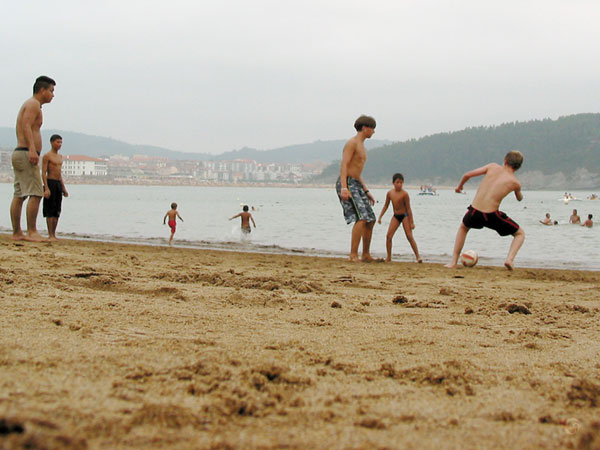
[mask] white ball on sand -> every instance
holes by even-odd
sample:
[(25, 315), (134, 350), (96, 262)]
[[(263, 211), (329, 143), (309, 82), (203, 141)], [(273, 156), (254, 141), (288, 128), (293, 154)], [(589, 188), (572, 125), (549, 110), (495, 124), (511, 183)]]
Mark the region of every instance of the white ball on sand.
[(478, 261), (478, 257), (477, 253), (473, 250), (467, 250), (461, 254), (461, 261), (464, 266), (468, 267), (472, 267), (476, 265)]

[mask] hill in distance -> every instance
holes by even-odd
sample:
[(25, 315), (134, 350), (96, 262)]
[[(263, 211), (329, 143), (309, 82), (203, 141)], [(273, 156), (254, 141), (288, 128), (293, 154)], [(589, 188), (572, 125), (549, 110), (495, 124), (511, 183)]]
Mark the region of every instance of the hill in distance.
[[(477, 127), (449, 133), (442, 133), (393, 144), (371, 150), (363, 174), (364, 179), (371, 183), (390, 184), (393, 173), (402, 172), (408, 185), (430, 184), (456, 186), (464, 172), (492, 162), (502, 163), (504, 155), (512, 149), (520, 150), (524, 155), (524, 164), (517, 174), (524, 187), (535, 189), (583, 189), (600, 187), (600, 114), (592, 113), (567, 116), (554, 120), (548, 119), (508, 123), (496, 126)], [(333, 182), (339, 174), (339, 161), (327, 167), (321, 175), (315, 178), (315, 182)]]
[[(52, 134), (60, 134), (64, 140), (62, 153), (66, 155), (73, 154), (81, 154), (92, 157), (109, 157), (115, 155), (122, 155), (126, 156), (141, 155), (164, 157), (175, 160), (221, 160), (250, 159), (262, 163), (308, 163), (316, 161), (322, 161), (328, 163), (341, 158), (342, 150), (346, 140), (317, 141), (312, 143), (294, 145), (268, 150), (260, 150), (246, 147), (241, 149), (225, 152), (217, 155), (205, 153), (193, 153), (176, 151), (160, 147), (147, 145), (135, 145), (110, 138), (89, 135), (75, 132), (59, 130), (42, 130), (43, 142), (47, 143)], [(11, 151), (16, 144), (15, 129), (7, 127), (0, 127), (0, 147)], [(369, 149), (391, 143), (390, 141), (374, 140), (367, 143)], [(44, 143), (44, 152), (48, 147)]]

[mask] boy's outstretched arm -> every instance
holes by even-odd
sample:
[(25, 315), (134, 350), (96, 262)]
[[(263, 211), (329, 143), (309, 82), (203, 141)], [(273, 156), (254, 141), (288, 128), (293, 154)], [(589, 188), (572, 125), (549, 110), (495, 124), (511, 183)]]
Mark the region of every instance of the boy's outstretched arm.
[(239, 214), (233, 216), (230, 218), (228, 219), (231, 220), (232, 220), (236, 218), (241, 216), (241, 213), (237, 213)]
[(515, 192), (515, 196), (518, 201), (521, 201), (523, 199), (523, 195), (521, 191), (521, 187), (520, 186), (513, 192)]
[(387, 194), (386, 193), (386, 198), (385, 203), (380, 214), (378, 219), (378, 223), (381, 224), (381, 220), (383, 216), (387, 210), (388, 207), (390, 202), (390, 199), (389, 190)]
[(167, 212), (164, 217), (163, 222), (163, 224), (166, 224), (166, 220), (168, 216), (168, 212)]
[(177, 212), (177, 216), (183, 223), (183, 220), (179, 213), (180, 212)]
[(458, 186), (455, 190), (455, 192), (459, 193), (463, 193), (462, 192), (464, 185), (470, 178), (483, 175), (487, 172), (490, 166), (490, 164), (487, 165), (476, 169), (475, 169), (465, 173), (461, 179), (461, 180)]
[(256, 227), (256, 225), (254, 220), (252, 216), (253, 215), (250, 215), (250, 219), (252, 222), (254, 226), (255, 229)]

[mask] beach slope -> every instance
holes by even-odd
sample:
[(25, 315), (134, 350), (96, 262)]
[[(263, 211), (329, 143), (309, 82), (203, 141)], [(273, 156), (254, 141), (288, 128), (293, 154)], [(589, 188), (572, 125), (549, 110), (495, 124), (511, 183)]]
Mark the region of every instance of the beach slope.
[(449, 270), (440, 265), (397, 263), (352, 264), (340, 259), (239, 253), (66, 240), (54, 244), (15, 243), (0, 235), (0, 448), (349, 448), (600, 448), (600, 330), (600, 273), (517, 268), (513, 273), (497, 267)]

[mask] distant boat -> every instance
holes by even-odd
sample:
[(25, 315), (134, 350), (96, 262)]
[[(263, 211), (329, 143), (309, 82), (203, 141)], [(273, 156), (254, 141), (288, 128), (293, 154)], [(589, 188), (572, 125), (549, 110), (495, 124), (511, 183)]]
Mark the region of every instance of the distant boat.
[(421, 185), (419, 195), (437, 196), (438, 195), (435, 188), (434, 189), (432, 185)]

